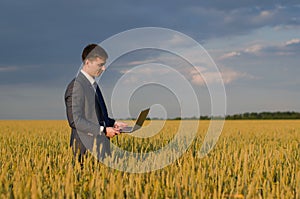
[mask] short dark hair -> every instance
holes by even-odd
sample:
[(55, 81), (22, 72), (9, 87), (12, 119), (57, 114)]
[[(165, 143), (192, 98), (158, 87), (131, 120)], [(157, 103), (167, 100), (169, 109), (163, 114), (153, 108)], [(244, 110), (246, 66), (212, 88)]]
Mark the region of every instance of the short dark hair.
[(82, 62), (83, 62), (87, 59), (94, 59), (98, 57), (98, 58), (107, 59), (108, 57), (108, 55), (104, 49), (100, 46), (96, 44), (91, 44), (87, 45), (84, 49), (82, 53)]

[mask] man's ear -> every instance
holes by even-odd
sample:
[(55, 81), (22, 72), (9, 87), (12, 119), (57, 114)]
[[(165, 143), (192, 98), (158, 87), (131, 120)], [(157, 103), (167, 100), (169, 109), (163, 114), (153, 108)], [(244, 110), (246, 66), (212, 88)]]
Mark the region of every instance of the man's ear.
[(88, 66), (90, 64), (90, 60), (87, 59), (83, 62), (85, 63), (83, 64)]
[(89, 63), (90, 63), (87, 58), (86, 60), (84, 60), (83, 64), (82, 69), (87, 70), (85, 69), (89, 68)]

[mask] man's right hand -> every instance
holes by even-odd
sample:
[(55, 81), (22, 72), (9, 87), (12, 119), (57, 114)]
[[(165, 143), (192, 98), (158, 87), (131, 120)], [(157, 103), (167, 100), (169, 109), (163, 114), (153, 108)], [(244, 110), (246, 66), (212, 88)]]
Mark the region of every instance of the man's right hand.
[(116, 135), (120, 134), (120, 131), (112, 127), (106, 127), (106, 136), (110, 138), (112, 138)]

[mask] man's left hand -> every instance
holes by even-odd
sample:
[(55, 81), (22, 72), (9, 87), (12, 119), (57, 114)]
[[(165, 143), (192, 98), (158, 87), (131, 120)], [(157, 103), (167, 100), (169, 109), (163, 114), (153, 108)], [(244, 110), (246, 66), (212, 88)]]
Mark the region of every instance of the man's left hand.
[(127, 124), (122, 122), (117, 121), (116, 123), (115, 121), (114, 128), (118, 130), (119, 130), (127, 126)]

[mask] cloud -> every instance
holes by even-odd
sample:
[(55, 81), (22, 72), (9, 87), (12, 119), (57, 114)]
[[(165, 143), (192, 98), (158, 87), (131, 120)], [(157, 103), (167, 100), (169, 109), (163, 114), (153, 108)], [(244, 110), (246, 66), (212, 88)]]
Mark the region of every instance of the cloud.
[(218, 60), (223, 60), (230, 59), (241, 56), (250, 55), (259, 55), (259, 54), (264, 48), (265, 47), (261, 44), (256, 44), (249, 46), (243, 49), (236, 49), (238, 50), (223, 53), (222, 55), (218, 57)]
[(121, 70), (122, 75), (123, 74), (132, 75), (137, 75), (146, 76), (144, 75), (151, 76), (157, 74), (163, 75), (161, 74), (166, 74), (170, 71), (167, 68), (163, 67), (159, 67), (157, 64), (153, 63), (147, 63), (149, 64), (144, 64), (137, 67), (136, 67), (129, 69)]
[[(133, 66), (132, 68), (128, 68), (121, 70), (120, 70), (123, 80), (125, 84), (134, 84), (138, 82), (139, 80), (143, 80), (145, 82), (147, 81), (158, 82), (166, 76), (173, 75), (171, 68), (168, 68), (168, 66), (161, 65), (154, 62), (155, 63), (150, 63), (149, 59), (148, 62), (143, 62), (145, 63), (137, 66)], [(138, 60), (137, 62), (133, 62), (136, 63), (140, 63)]]
[(19, 67), (13, 66), (1, 67), (0, 65), (0, 72), (11, 72), (16, 71), (20, 68)]
[(271, 24), (273, 23), (274, 16), (276, 19), (276, 16), (275, 16), (278, 11), (279, 10), (275, 9), (273, 10), (263, 10), (259, 12), (253, 16), (251, 17), (249, 21), (254, 25)]
[(300, 39), (296, 38), (295, 39), (291, 39), (291, 40), (285, 42), (285, 44), (286, 46), (295, 44), (299, 44), (300, 43)]
[(156, 61), (155, 59), (146, 59), (148, 60), (144, 60), (132, 61), (125, 64), (128, 66), (133, 66), (147, 64), (152, 63)]
[[(253, 36), (257, 31), (266, 27), (284, 32), (288, 30), (299, 30), (300, 24), (300, 11), (299, 0), (282, 1), (274, 3), (259, 0), (247, 1), (226, 0), (196, 1), (189, 0), (185, 1), (173, 0), (155, 1), (107, 1), (103, 2), (97, 1), (86, 2), (75, 0), (71, 4), (66, 1), (55, 0), (43, 2), (35, 0), (19, 1), (12, 0), (1, 2), (0, 11), (0, 51), (1, 55), (0, 68), (0, 85), (28, 84), (49, 85), (64, 89), (69, 80), (76, 74), (81, 63), (80, 56), (83, 47), (89, 43), (98, 43), (116, 34), (129, 29), (141, 27), (161, 27), (173, 29), (183, 33), (202, 43), (209, 42), (215, 39), (228, 39), (235, 42), (237, 37), (246, 35), (256, 40)], [(242, 67), (241, 63), (246, 66), (245, 60), (257, 61), (269, 67), (282, 56), (290, 56), (294, 59), (284, 64), (291, 65), (297, 63), (300, 50), (300, 44), (297, 35), (279, 44), (257, 43), (244, 47), (244, 43), (233, 49), (224, 47), (220, 56), (220, 60), (229, 62), (236, 58), (234, 65)], [(160, 57), (160, 63), (172, 66), (181, 73), (198, 85), (204, 85), (203, 79), (197, 73), (180, 69), (185, 62), (174, 59), (170, 56)], [(230, 84), (242, 78), (251, 78), (248, 74), (227, 68), (227, 70), (223, 68), (220, 72), (226, 84)], [(134, 71), (139, 74), (128, 79), (133, 81), (146, 75), (155, 79), (155, 75), (169, 75), (153, 67), (151, 70)], [(177, 36), (166, 39), (162, 44), (180, 46), (186, 44)], [(131, 60), (130, 64), (135, 66), (152, 63), (157, 57), (147, 56), (148, 60), (141, 59)], [(216, 82), (219, 73), (201, 69), (209, 82)], [(124, 62), (122, 73), (127, 73), (129, 66)], [(39, 101), (48, 101), (49, 93), (45, 91), (45, 100)], [(257, 68), (253, 67), (247, 71), (254, 73)], [(25, 66), (41, 66), (36, 68), (29, 68)], [(206, 66), (199, 62), (198, 66)], [(191, 57), (198, 57), (197, 53)], [(112, 81), (110, 76), (108, 84)], [(189, 55), (193, 53), (191, 48)], [(55, 94), (60, 96), (62, 92)], [(155, 38), (151, 38), (155, 43)], [(116, 50), (119, 45), (115, 45)], [(32, 103), (33, 108), (36, 103)], [(252, 58), (261, 58), (261, 60)]]
[[(241, 78), (252, 78), (252, 76), (223, 66), (219, 70), (205, 50), (200, 51), (191, 45), (187, 45), (180, 37), (175, 37), (175, 36), (163, 42), (167, 45), (171, 45), (182, 53), (181, 57), (176, 54), (171, 54), (173, 53), (153, 49), (145, 51), (148, 53), (139, 53), (128, 55), (130, 57), (135, 59), (128, 61), (125, 56), (123, 60), (119, 60), (123, 66), (119, 66), (119, 70), (126, 79), (126, 83), (134, 83), (138, 80), (144, 78), (152, 79), (152, 82), (175, 74), (171, 71), (175, 70), (193, 83), (193, 84), (202, 86), (207, 83), (209, 84), (214, 83), (218, 84), (222, 82), (225, 84), (229, 84)], [(223, 54), (220, 59), (227, 59), (240, 56), (246, 52), (253, 53), (259, 51), (262, 47), (259, 45), (252, 45), (242, 51), (233, 51)], [(159, 67), (159, 64), (170, 67), (172, 70), (170, 70), (164, 67)], [(151, 51), (157, 52), (155, 54)], [(195, 68), (192, 64), (196, 65)]]
[(243, 52), (251, 54), (256, 54), (260, 52), (264, 47), (260, 44), (256, 44), (251, 46), (250, 46), (243, 50)]
[[(168, 0), (157, 3), (143, 1), (138, 3), (134, 1), (119, 2), (109, 1), (103, 3), (95, 1), (87, 3), (76, 0), (71, 4), (63, 1), (57, 1), (41, 2), (34, 0), (29, 0), (25, 3), (21, 3), (17, 1), (8, 1), (1, 3), (0, 14), (0, 38), (6, 38), (0, 42), (0, 52), (2, 56), (2, 64), (15, 65), (29, 65), (44, 64), (44, 62), (55, 64), (61, 63), (74, 64), (78, 63), (80, 59), (76, 57), (87, 43), (92, 42), (100, 42), (109, 37), (117, 33), (133, 28), (151, 26), (170, 28), (185, 33), (199, 41), (204, 41), (214, 38), (247, 34), (253, 31), (266, 26), (277, 27), (284, 27), (288, 26), (299, 27), (300, 23), (299, 16), (299, 6), (297, 1), (291, 1), (273, 4), (256, 0), (252, 1), (241, 1), (239, 2), (231, 0), (225, 1), (215, 0), (207, 2), (197, 2), (191, 1), (185, 2)], [(180, 38), (173, 37), (171, 41), (175, 44), (181, 43)], [(88, 27), (93, 27), (93, 31), (87, 31), (83, 26)], [(99, 22), (100, 19), (105, 25), (105, 29)], [(17, 59), (11, 59), (11, 52)], [(61, 68), (57, 67), (52, 70), (58, 70)]]
[(261, 11), (260, 16), (260, 17), (264, 18), (268, 18), (272, 16), (272, 12), (268, 11)]
[[(218, 2), (214, 1), (210, 3), (202, 3), (206, 6), (195, 6), (189, 10), (195, 15), (194, 20), (199, 28), (201, 27), (201, 38), (206, 37), (206, 33), (209, 33), (208, 37), (210, 38), (227, 36), (246, 35), (258, 29), (266, 27), (290, 27), (296, 28), (300, 26), (299, 9), (296, 2), (271, 4), (255, 1), (242, 2), (230, 1)], [(203, 24), (205, 20), (207, 24)], [(210, 23), (212, 21), (215, 23)]]
[(233, 57), (236, 57), (241, 55), (241, 53), (236, 51), (231, 51), (233, 52), (226, 53), (222, 55), (219, 59), (225, 59)]
[[(204, 67), (198, 67), (200, 66), (196, 67), (198, 71), (194, 70), (191, 70), (189, 75), (190, 75), (192, 82), (196, 85), (200, 85), (202, 86), (207, 84), (216, 83), (220, 83), (229, 84), (238, 79), (243, 78), (252, 78), (251, 76), (246, 74), (247, 73), (243, 73), (236, 71), (235, 71), (229, 68), (222, 67), (222, 71), (221, 69), (219, 74), (219, 72), (210, 72)], [(200, 73), (198, 72), (199, 70), (200, 72)]]
[(177, 35), (174, 35), (168, 42), (167, 40), (168, 45), (180, 46), (184, 45), (182, 46), (186, 45), (186, 39), (185, 41), (184, 37), (180, 36), (176, 34)]
[(293, 55), (291, 56), (299, 55), (300, 51), (300, 39), (298, 38), (294, 38), (296, 39), (292, 39), (288, 41), (286, 41), (284, 45), (280, 46), (276, 49), (274, 50), (277, 50), (277, 54), (282, 55)]
[(261, 43), (257, 43), (242, 49), (238, 49), (234, 51), (222, 53), (224, 54), (218, 57), (219, 60), (231, 59), (231, 58), (239, 56), (241, 57), (246, 56), (281, 56), (294, 55), (299, 54), (300, 48), (300, 40), (299, 38), (295, 38), (289, 40), (282, 43), (277, 44)]

